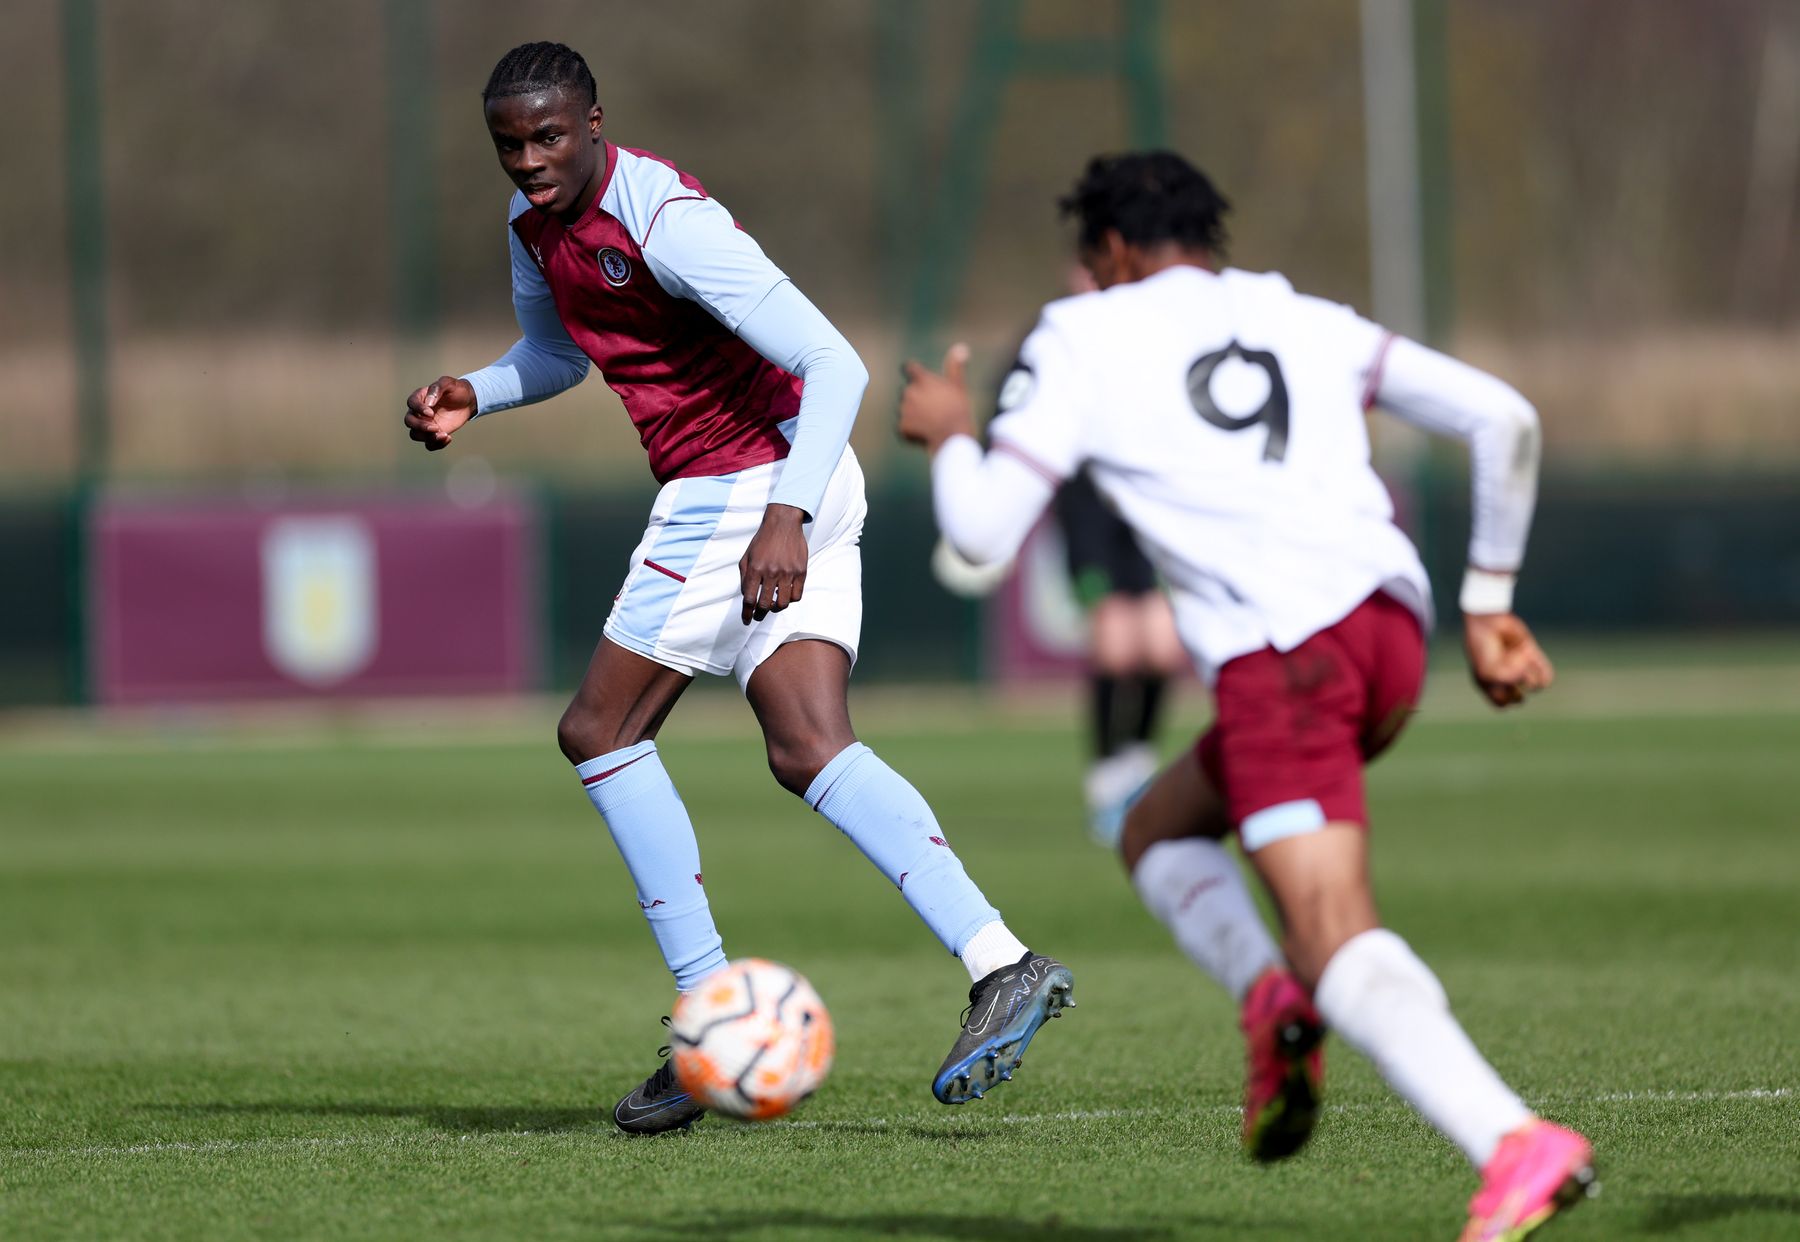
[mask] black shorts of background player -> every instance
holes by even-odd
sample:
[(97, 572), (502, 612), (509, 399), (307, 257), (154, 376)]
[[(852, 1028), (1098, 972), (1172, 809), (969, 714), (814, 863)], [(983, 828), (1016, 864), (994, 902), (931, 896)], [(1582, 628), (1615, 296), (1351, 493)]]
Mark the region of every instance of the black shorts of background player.
[(1053, 501), (1053, 511), (1065, 543), (1071, 587), (1089, 619), (1088, 653), (1092, 757), (1083, 785), (1091, 832), (1102, 844), (1114, 844), (1132, 798), (1154, 775), (1158, 767), (1154, 741), (1169, 678), (1189, 667), (1166, 596), (1129, 526), (1105, 502), (1084, 469), (1060, 487)]

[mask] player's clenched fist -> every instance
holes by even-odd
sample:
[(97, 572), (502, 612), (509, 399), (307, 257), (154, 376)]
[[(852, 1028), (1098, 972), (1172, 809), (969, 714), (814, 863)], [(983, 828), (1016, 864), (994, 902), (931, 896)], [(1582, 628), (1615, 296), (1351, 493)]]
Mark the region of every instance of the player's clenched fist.
[(1503, 708), (1521, 703), (1527, 695), (1547, 688), (1553, 681), (1555, 670), (1523, 620), (1511, 613), (1465, 615), (1465, 647), (1473, 678), (1481, 692), (1495, 705)]
[(747, 625), (802, 599), (810, 549), (804, 533), (805, 511), (789, 505), (775, 503), (767, 506), (762, 522), (739, 562), (743, 597), (742, 622)]
[(475, 415), (477, 402), (473, 387), (465, 380), (446, 375), (408, 395), (405, 422), (412, 440), (425, 444), (428, 451), (436, 451), (449, 445), (454, 433)]

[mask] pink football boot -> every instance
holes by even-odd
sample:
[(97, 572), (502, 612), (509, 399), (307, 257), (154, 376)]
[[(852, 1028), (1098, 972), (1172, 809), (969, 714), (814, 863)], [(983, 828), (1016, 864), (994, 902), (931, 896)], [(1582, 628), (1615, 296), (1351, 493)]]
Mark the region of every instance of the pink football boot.
[(1592, 1147), (1582, 1135), (1535, 1118), (1504, 1137), (1494, 1155), (1482, 1169), (1482, 1185), (1470, 1202), (1470, 1219), (1460, 1242), (1519, 1242), (1559, 1211), (1596, 1192)]
[(1240, 1021), (1247, 1043), (1247, 1077), (1244, 1108), (1243, 1143), (1247, 1154), (1260, 1162), (1276, 1161), (1297, 1152), (1311, 1136), (1319, 1112), (1323, 1087), (1323, 1060), (1320, 1046), (1326, 1029), (1307, 992), (1287, 969), (1271, 968), (1259, 976), (1244, 1000)]

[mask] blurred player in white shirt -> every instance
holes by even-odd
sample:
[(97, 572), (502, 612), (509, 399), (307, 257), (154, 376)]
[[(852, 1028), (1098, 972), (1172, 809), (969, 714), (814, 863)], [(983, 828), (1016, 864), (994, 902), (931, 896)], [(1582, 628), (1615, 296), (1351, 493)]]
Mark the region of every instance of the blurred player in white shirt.
[[(1325, 1024), (1370, 1058), (1393, 1087), (1466, 1154), (1482, 1176), (1464, 1238), (1520, 1239), (1592, 1184), (1592, 1154), (1585, 1138), (1535, 1117), (1481, 1056), (1453, 1016), (1441, 983), (1400, 937), (1380, 925), (1370, 885), (1362, 768), (1397, 737), (1418, 700), (1432, 611), (1429, 581), (1371, 465), (1364, 412), (1376, 404), (1408, 422), (1467, 442), (1474, 466), (1474, 527), (1461, 600), (1469, 662), (1479, 690), (1501, 708), (1551, 684), (1552, 668), (1511, 603), (1535, 500), (1538, 448), (1536, 411), (1504, 382), (1385, 330), (1343, 306), (1297, 293), (1282, 276), (1218, 267), (1226, 202), (1202, 173), (1171, 153), (1096, 158), (1062, 208), (1078, 221), (1080, 254), (1100, 290), (1050, 303), (1024, 347), (985, 454), (974, 437), (956, 351), (943, 376), (911, 363), (899, 429), (930, 452), (937, 519), (950, 544), (977, 565), (1010, 557), (1062, 481), (1083, 468), (1132, 527), (1171, 591), (1181, 638), (1216, 695), (1216, 723), (1129, 811), (1120, 850), (1136, 889), (1186, 953), (1240, 1001), (1249, 1054), (1244, 1144), (1258, 1160), (1289, 1156), (1309, 1138), (1319, 1109)], [(1276, 947), (1221, 840), (1233, 832), (1279, 907), (1286, 944)]]

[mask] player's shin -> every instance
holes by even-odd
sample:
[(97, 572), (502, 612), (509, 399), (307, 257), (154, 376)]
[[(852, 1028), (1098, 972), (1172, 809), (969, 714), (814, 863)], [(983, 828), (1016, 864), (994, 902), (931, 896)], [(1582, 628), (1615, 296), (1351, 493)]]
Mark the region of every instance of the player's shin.
[(1132, 874), (1132, 882), (1149, 911), (1170, 930), (1182, 952), (1241, 1003), (1253, 982), (1268, 968), (1283, 966), (1282, 954), (1265, 926), (1235, 862), (1221, 843), (1202, 836), (1157, 841), (1144, 852)]
[(847, 836), (894, 885), (946, 948), (961, 958), (974, 980), (1017, 961), (1026, 951), (968, 875), (949, 845), (928, 804), (914, 787), (860, 742), (845, 748), (822, 769), (804, 795), (806, 802)]
[(680, 990), (687, 991), (727, 962), (704, 891), (697, 841), (685, 807), (661, 763), (654, 741), (647, 741), (582, 762), (575, 768), (593, 804), (603, 817), (636, 886), (640, 906)]
[(1478, 1052), (1451, 1012), (1442, 984), (1401, 938), (1389, 930), (1377, 928), (1352, 937), (1335, 952), (1323, 970), (1313, 997), (1319, 1010), (1340, 1036), (1370, 1059), (1395, 1091), (1464, 1152), (1478, 1169), (1487, 1163), (1504, 1135), (1530, 1120), (1533, 1115)]

